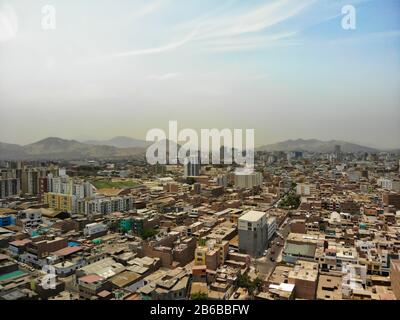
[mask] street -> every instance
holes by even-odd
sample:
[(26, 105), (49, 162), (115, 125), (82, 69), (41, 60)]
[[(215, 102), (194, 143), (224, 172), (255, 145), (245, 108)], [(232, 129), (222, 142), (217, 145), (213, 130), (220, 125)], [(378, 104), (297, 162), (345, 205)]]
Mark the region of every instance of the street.
[[(286, 239), (290, 231), (289, 223), (281, 229), (276, 230), (283, 236), (283, 239), (276, 234), (272, 240), (273, 244), (268, 250), (267, 256), (259, 258), (254, 260), (256, 269), (259, 273), (268, 277), (272, 273), (275, 268), (277, 262), (281, 259), (281, 255), (283, 250)], [(278, 247), (278, 241), (281, 244)], [(270, 261), (272, 257), (273, 261)]]

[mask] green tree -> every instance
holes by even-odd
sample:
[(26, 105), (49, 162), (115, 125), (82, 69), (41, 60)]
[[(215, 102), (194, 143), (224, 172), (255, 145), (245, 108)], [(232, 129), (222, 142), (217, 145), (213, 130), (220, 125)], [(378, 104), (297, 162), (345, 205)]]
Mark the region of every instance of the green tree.
[(248, 274), (240, 275), (237, 280), (236, 285), (239, 287), (246, 288), (251, 296), (257, 288), (258, 291), (259, 290), (261, 289), (262, 284), (262, 280), (259, 278), (258, 277), (252, 281)]
[(191, 300), (208, 300), (208, 296), (207, 293), (198, 292), (191, 294)]
[(301, 202), (300, 200), (300, 196), (290, 193), (280, 202), (279, 206), (282, 208), (290, 208), (297, 209), (299, 206)]
[(145, 240), (154, 236), (159, 232), (151, 228), (147, 228), (149, 229), (143, 229), (142, 233), (141, 234), (142, 239)]

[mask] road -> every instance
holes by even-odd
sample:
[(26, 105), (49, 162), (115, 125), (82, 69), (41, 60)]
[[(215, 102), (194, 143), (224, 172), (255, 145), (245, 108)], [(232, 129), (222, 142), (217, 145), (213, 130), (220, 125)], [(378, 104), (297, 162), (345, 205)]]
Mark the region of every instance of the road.
[[(277, 260), (281, 259), (281, 255), (284, 247), (282, 244), (284, 244), (288, 235), (290, 231), (289, 223), (286, 226), (277, 230), (283, 236), (283, 240), (277, 235), (274, 236), (271, 243), (274, 243), (270, 249), (269, 247), (267, 256), (259, 258), (254, 260), (254, 262), (256, 269), (259, 273), (268, 277), (272, 273), (276, 266)], [(277, 244), (278, 241), (281, 245), (279, 247)], [(271, 257), (273, 260), (275, 261), (271, 261)]]
[[(270, 249), (269, 247), (267, 256), (252, 260), (257, 272), (268, 277), (272, 273), (275, 268), (277, 260), (281, 259), (281, 255), (284, 247), (282, 244), (285, 244), (286, 239), (290, 231), (289, 223), (287, 223), (285, 227), (282, 228), (282, 223), (287, 219), (289, 211), (282, 220), (277, 231), (283, 236), (283, 239), (279, 237), (275, 234), (275, 235), (271, 242), (275, 242)], [(278, 206), (280, 201), (296, 188), (292, 187), (271, 204), (270, 209)], [(280, 242), (281, 246), (278, 246), (277, 244), (278, 240)], [(270, 261), (272, 257), (273, 261)]]

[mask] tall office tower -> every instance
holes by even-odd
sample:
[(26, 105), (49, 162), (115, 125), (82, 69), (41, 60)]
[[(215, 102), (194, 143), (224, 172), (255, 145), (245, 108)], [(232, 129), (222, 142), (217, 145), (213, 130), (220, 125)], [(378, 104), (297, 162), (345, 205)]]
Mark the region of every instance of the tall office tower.
[(341, 147), (340, 145), (335, 145), (334, 152), (335, 157), (337, 161), (341, 161), (342, 160), (342, 156)]
[(46, 169), (44, 168), (24, 168), (21, 173), (21, 185), (22, 193), (27, 194), (33, 195), (37, 195), (39, 194), (40, 184), (39, 178), (47, 176), (46, 175)]
[(58, 171), (58, 175), (59, 177), (63, 177), (66, 176), (66, 168), (59, 168)]
[(7, 167), (10, 169), (21, 169), (22, 167), (22, 162), (20, 161), (8, 161), (7, 163)]
[(261, 186), (262, 182), (262, 174), (258, 172), (254, 172), (250, 170), (246, 170), (235, 172), (234, 181), (235, 186), (239, 188), (247, 188), (249, 189), (257, 186)]
[(194, 193), (199, 194), (201, 193), (201, 184), (199, 183), (194, 183), (193, 187)]
[(0, 171), (0, 199), (3, 199), (9, 197), (16, 196), (20, 194), (20, 180), (17, 178), (16, 173), (16, 169), (6, 169)]
[(267, 247), (268, 241), (268, 229), (267, 216), (265, 212), (255, 211), (249, 211), (239, 218), (238, 221), (239, 247), (239, 251), (249, 254), (254, 257), (258, 257), (262, 255), (264, 251)]
[(216, 179), (217, 185), (222, 186), (225, 188), (226, 188), (228, 183), (228, 179), (226, 175), (221, 175), (223, 174), (219, 175), (218, 175)]
[(200, 174), (200, 165), (199, 160), (197, 156), (192, 156), (187, 158), (186, 157), (184, 164), (184, 176), (186, 177), (195, 176), (199, 176)]

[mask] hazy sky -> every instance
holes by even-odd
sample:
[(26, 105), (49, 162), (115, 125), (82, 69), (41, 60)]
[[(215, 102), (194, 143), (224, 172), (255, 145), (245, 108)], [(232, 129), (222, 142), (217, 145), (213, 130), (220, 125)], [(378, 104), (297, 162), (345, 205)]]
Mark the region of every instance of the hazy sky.
[[(236, 0), (144, 0), (140, 1), (108, 0), (0, 0), (0, 141), (25, 144), (50, 136), (72, 139), (104, 139), (119, 135), (144, 138), (150, 128), (167, 128), (168, 120), (177, 120), (180, 128), (255, 128), (256, 146), (292, 138), (341, 139), (373, 146), (400, 147), (400, 0), (382, 0), (346, 1), (334, 0)], [(356, 30), (342, 29), (342, 6), (352, 4), (356, 9)], [(46, 30), (42, 28), (43, 5), (52, 5), (56, 10), (56, 30)]]

